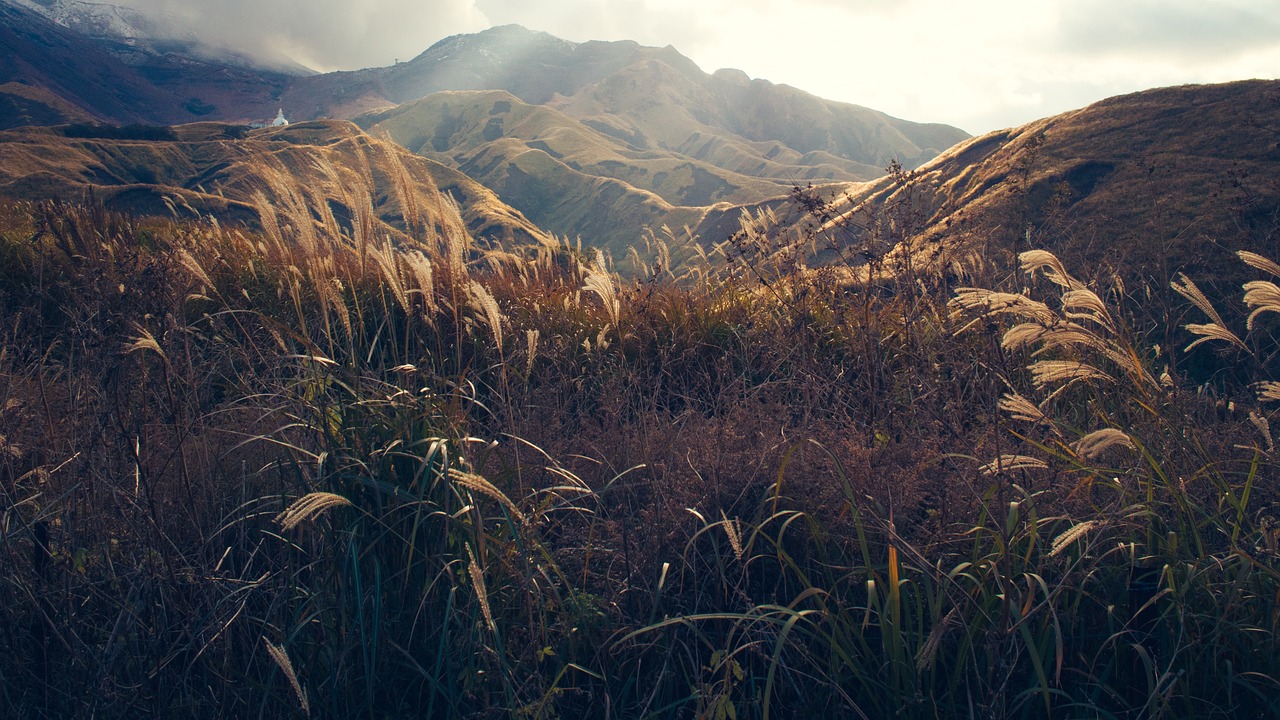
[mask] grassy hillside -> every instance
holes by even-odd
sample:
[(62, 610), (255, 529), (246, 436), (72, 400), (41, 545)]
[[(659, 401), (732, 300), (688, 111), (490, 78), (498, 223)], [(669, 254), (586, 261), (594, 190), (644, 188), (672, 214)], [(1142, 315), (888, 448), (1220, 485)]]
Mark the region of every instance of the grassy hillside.
[(641, 150), (592, 129), (550, 108), (526, 104), (503, 91), (438, 93), (385, 112), (359, 118), (358, 122), (376, 135), (383, 133), (412, 152), (462, 165), (490, 143), (503, 141), (507, 144), (519, 143), (523, 150), (539, 149), (575, 170), (596, 177), (609, 177), (656, 194), (672, 205), (704, 206), (723, 201), (740, 203), (784, 193), (787, 186), (755, 176), (737, 174), (660, 149)]
[(371, 134), (391, 140), (417, 154), (446, 163), (491, 188), (544, 229), (557, 235), (589, 237), (594, 244), (620, 253), (640, 240), (644, 228), (679, 227), (701, 221), (704, 206), (725, 202), (742, 203), (785, 193), (787, 185), (741, 175), (664, 150), (640, 150), (546, 107), (526, 104), (504, 91), (437, 93), (421, 100), (357, 119)]
[[(0, 195), (18, 199), (40, 200), (50, 198), (81, 200), (91, 196), (115, 209), (155, 216), (205, 217), (232, 225), (241, 224), (292, 240), (310, 242), (318, 234), (402, 238), (441, 217), (460, 212), (471, 234), (493, 241), (525, 244), (546, 241), (547, 235), (477, 182), (443, 165), (411, 155), (394, 145), (370, 138), (349, 122), (327, 121), (254, 131), (215, 123), (194, 124), (172, 128), (69, 126), (58, 128), (29, 128), (0, 133)], [(441, 207), (441, 190), (457, 208)]]
[(4, 118), (4, 129), (29, 125), (53, 125), (74, 122), (90, 122), (94, 119), (88, 112), (47, 90), (18, 82), (6, 82), (0, 85), (0, 118)]
[[(733, 242), (674, 276), (667, 261), (623, 281), (602, 256), (570, 246), (532, 245), (522, 252), (477, 247), (446, 213), (396, 243), (318, 231), (310, 243), (206, 223), (136, 219), (94, 207), (41, 202), (0, 208), (0, 494), (0, 639), (0, 706), (8, 717), (793, 717), (1263, 717), (1275, 714), (1280, 550), (1276, 543), (1275, 360), (1254, 343), (1274, 332), (1280, 267), (1255, 254), (1237, 258), (1251, 279), (1241, 309), (1211, 307), (1186, 285), (1188, 324), (1163, 351), (1133, 331), (1123, 290), (1090, 286), (1043, 249), (1022, 253), (1018, 266), (978, 261), (936, 276), (890, 258), (859, 287), (797, 265), (768, 212), (744, 222)], [(1220, 366), (1244, 369), (1228, 386), (1199, 388), (1166, 359), (1194, 342), (1221, 350)], [(669, 239), (652, 238), (646, 257), (698, 253)]]
[[(1182, 324), (1181, 299), (1169, 288), (1182, 272), (1196, 278), (1215, 301), (1231, 296), (1248, 277), (1235, 252), (1273, 253), (1280, 234), (1280, 110), (1280, 82), (1248, 81), (1216, 85), (1165, 88), (1112, 98), (1081, 109), (963, 142), (915, 171), (904, 170), (873, 182), (815, 187), (802, 195), (821, 206), (821, 219), (798, 214), (783, 218), (801, 236), (813, 239), (810, 265), (855, 263), (888, 251), (889, 247), (872, 247), (875, 237), (889, 235), (897, 251), (940, 270), (975, 257), (1010, 264), (1018, 253), (1033, 248), (1049, 249), (1089, 280), (1122, 288), (1127, 296), (1143, 300), (1134, 307), (1146, 332)], [(710, 215), (695, 231), (704, 238), (722, 237), (724, 216)], [(893, 230), (877, 226), (891, 206), (902, 220)], [(731, 209), (730, 213), (756, 212), (755, 205)], [(1171, 336), (1158, 342), (1171, 347)]]

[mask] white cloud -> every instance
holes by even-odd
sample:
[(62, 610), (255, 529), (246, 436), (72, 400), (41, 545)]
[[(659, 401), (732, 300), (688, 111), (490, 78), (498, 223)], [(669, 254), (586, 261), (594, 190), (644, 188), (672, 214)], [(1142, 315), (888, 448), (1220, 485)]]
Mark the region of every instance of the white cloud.
[(1227, 57), (1240, 55), (1261, 47), (1274, 47), (1280, 39), (1280, 5), (1238, 0), (1221, 0), (1211, 3), (1200, 0), (1132, 0), (1128, 3), (1109, 0), (1079, 0), (1064, 5), (1057, 35), (1059, 47), (1063, 52), (1074, 55), (1155, 58), (1180, 65), (1209, 61), (1218, 62)]
[(160, 17), (178, 33), (191, 32), (206, 43), (230, 48), (259, 56), (281, 52), (316, 70), (350, 69), (391, 64), (396, 58), (405, 59), (418, 55), (438, 39), (454, 33), (479, 31), (490, 25), (489, 19), (475, 7), (473, 0), (204, 0), (117, 0), (143, 12)]
[(1084, 105), (1109, 95), (1161, 85), (1276, 76), (1280, 68), (1280, 4), (1272, 0), (880, 0), (346, 0), (122, 0), (132, 5), (180, 16), (205, 39), (255, 53), (273, 47), (319, 69), (369, 67), (414, 57), (445, 35), (479, 30), (492, 24), (517, 23), (574, 41), (631, 39), (649, 45), (673, 45), (708, 71), (734, 66), (753, 76), (787, 83), (822, 96), (875, 108), (906, 119), (951, 123), (974, 133), (1012, 125)]

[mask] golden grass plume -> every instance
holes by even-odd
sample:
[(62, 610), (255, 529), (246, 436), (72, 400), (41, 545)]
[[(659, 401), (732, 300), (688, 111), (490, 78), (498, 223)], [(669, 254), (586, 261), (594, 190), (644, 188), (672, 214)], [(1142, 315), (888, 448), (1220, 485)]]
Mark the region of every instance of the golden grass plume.
[(268, 654), (275, 663), (285, 675), (297, 698), (304, 715), (309, 717), (310, 713), (309, 700), (299, 680), (285, 649), (281, 646), (277, 646), (264, 637), (263, 640), (266, 645)]
[(349, 506), (353, 504), (344, 497), (333, 493), (316, 491), (298, 498), (276, 517), (276, 522), (286, 531), (293, 529), (310, 518), (317, 517), (332, 508)]
[(448, 469), (448, 475), (454, 484), (465, 489), (485, 495), (497, 501), (509, 510), (514, 517), (522, 523), (528, 522), (526, 517), (508, 496), (485, 478), (479, 475), (454, 468)]

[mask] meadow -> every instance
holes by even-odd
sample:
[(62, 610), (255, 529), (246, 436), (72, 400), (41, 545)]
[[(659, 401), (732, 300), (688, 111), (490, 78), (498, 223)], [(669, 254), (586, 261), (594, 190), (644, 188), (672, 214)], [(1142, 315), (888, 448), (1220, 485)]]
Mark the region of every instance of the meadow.
[(442, 197), (440, 213), (391, 242), (361, 213), (348, 224), (305, 210), (253, 230), (198, 217), (138, 219), (91, 204), (11, 203), (0, 206), (0, 700), (5, 717), (239, 717), (970, 718), (1263, 718), (1279, 713), (1280, 533), (1273, 431), (1278, 265), (1260, 254), (1239, 254), (1251, 280), (1222, 301), (1180, 276), (1178, 327), (1153, 329), (1140, 316), (1145, 297), (1118, 279), (1037, 248), (958, 255), (944, 266), (916, 267), (907, 252), (870, 253), (842, 266), (805, 267), (807, 236), (788, 234), (763, 210), (716, 247), (670, 231), (649, 235), (625, 265), (576, 241), (520, 246), (478, 245)]

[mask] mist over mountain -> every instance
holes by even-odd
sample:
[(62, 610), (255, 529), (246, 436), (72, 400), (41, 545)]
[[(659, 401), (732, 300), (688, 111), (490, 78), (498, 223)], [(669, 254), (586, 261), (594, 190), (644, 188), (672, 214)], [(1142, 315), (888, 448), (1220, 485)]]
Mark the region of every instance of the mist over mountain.
[(165, 24), (123, 8), (59, 0), (12, 0), (25, 6), (5, 5), (6, 29), (25, 28), (0, 44), (7, 61), (4, 127), (84, 121), (166, 124), (206, 120), (246, 123), (268, 119), (281, 107), (291, 120), (354, 119), (366, 130), (475, 177), (549, 232), (620, 249), (636, 241), (645, 228), (696, 226), (714, 205), (750, 203), (784, 195), (795, 183), (856, 181), (879, 177), (891, 161), (913, 168), (967, 136), (955, 127), (899, 120), (871, 109), (826, 100), (729, 69), (706, 73), (672, 47), (646, 47), (634, 42), (571, 42), (513, 25), (443, 39), (409, 61), (360, 71), (311, 74), (300, 68), (263, 68), (230, 50), (209, 49), (196, 38), (166, 35)]
[(157, 86), (135, 69), (125, 64), (99, 43), (79, 33), (54, 23), (38, 14), (6, 3), (0, 3), (0, 127), (85, 120), (120, 122), (180, 122), (192, 119), (191, 114), (182, 110), (180, 98)]
[[(127, 62), (141, 61), (146, 54), (161, 55), (175, 53), (244, 69), (266, 70), (301, 75), (314, 74), (314, 70), (300, 63), (276, 47), (266, 44), (247, 47), (225, 42), (227, 36), (209, 32), (212, 26), (195, 22), (187, 15), (198, 6), (176, 4), (166, 7), (156, 7), (144, 2), (124, 5), (80, 0), (3, 0), (9, 3), (41, 15), (55, 23), (72, 31), (101, 42)], [(239, 30), (244, 37), (246, 28), (242, 26)]]
[[(648, 48), (632, 42), (572, 43), (513, 25), (443, 40), (413, 60), (388, 68), (299, 78), (284, 95), (283, 103), (306, 116), (350, 113), (369, 108), (356, 122), (414, 150), (472, 173), (552, 233), (582, 236), (615, 249), (636, 241), (638, 228), (698, 224), (710, 206), (781, 196), (795, 183), (863, 180), (881, 176), (890, 160), (911, 168), (965, 137), (957, 128), (903, 121), (866, 108), (825, 100), (731, 70), (707, 74), (673, 48)], [(511, 97), (457, 93), (505, 90)]]

